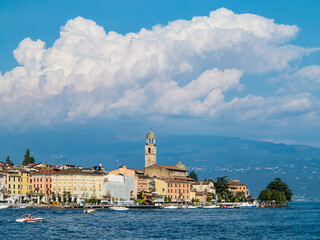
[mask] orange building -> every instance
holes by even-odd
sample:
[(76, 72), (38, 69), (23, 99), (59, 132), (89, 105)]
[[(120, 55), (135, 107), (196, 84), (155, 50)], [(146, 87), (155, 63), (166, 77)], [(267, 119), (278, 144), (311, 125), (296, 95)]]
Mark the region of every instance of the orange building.
[(190, 195), (191, 187), (191, 182), (181, 180), (171, 179), (166, 181), (168, 185), (167, 188), (167, 196), (171, 198), (172, 201), (191, 201), (191, 193)]
[(228, 183), (229, 189), (229, 190), (235, 194), (238, 192), (243, 192), (245, 197), (249, 196), (250, 195), (249, 188), (248, 190), (246, 184), (241, 183), (240, 180), (232, 180)]

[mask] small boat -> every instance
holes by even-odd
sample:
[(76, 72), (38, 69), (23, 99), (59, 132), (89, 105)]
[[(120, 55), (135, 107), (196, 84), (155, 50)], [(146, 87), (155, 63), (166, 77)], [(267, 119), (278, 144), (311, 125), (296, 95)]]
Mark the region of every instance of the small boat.
[(198, 208), (198, 206), (194, 206), (190, 205), (192, 206), (188, 206), (188, 209), (194, 209)]
[(164, 209), (177, 209), (180, 207), (173, 205), (169, 206), (164, 207)]
[(31, 214), (27, 215), (22, 215), (22, 217), (18, 219), (15, 220), (18, 222), (40, 222), (44, 221), (44, 218), (32, 216)]
[(89, 208), (87, 209), (86, 210), (85, 208), (84, 213), (95, 213), (95, 209)]
[(222, 208), (229, 209), (234, 209), (234, 206), (232, 205), (223, 205)]
[(0, 204), (0, 209), (4, 209), (9, 208), (9, 205), (3, 205), (5, 204), (1, 205)]
[(240, 208), (256, 208), (257, 206), (258, 205), (251, 204), (247, 202), (243, 203), (240, 204)]
[(187, 209), (189, 207), (186, 205), (180, 205), (179, 208), (183, 209)]
[(208, 209), (213, 209), (220, 208), (220, 206), (216, 205), (206, 205), (202, 207)]
[(120, 211), (129, 210), (129, 208), (121, 206), (115, 206), (111, 207), (109, 207), (111, 210), (115, 210)]

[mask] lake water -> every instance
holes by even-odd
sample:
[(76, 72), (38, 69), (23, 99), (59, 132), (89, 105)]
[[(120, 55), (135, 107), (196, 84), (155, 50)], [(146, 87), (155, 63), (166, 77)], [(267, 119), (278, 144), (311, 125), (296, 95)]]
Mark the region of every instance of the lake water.
[[(105, 209), (97, 209), (95, 214), (86, 214), (80, 209), (6, 209), (0, 210), (0, 239), (320, 239), (320, 203), (291, 203), (289, 207), (285, 208), (232, 209), (167, 209), (116, 211)], [(28, 213), (46, 218), (43, 223), (19, 223), (14, 221), (22, 215)]]

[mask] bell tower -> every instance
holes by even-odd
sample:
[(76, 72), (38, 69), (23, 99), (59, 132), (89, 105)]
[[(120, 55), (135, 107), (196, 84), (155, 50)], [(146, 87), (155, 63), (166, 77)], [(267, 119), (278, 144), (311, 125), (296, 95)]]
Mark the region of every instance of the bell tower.
[(146, 137), (145, 152), (145, 167), (147, 167), (156, 164), (156, 149), (155, 138), (155, 134), (151, 131), (149, 131)]

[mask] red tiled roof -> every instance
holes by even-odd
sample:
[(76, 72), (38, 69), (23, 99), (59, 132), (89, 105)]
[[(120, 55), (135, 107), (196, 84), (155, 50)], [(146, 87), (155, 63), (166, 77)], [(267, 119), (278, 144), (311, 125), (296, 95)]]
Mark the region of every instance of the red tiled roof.
[(38, 175), (49, 174), (53, 174), (57, 173), (57, 170), (55, 170), (51, 168), (35, 168), (40, 171), (35, 172), (31, 173), (34, 175)]
[(246, 184), (243, 184), (239, 182), (230, 182), (229, 181), (228, 186), (246, 186)]
[(99, 171), (95, 171), (91, 170), (81, 169), (70, 168), (68, 169), (61, 169), (55, 172), (53, 175), (104, 175), (105, 173), (106, 172)]
[[(175, 166), (163, 165), (158, 164), (154, 164), (154, 165), (169, 169), (169, 170), (180, 171), (186, 172), (188, 171), (181, 168)], [(153, 166), (152, 164), (151, 166)]]

